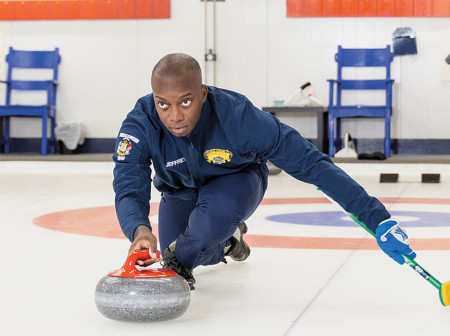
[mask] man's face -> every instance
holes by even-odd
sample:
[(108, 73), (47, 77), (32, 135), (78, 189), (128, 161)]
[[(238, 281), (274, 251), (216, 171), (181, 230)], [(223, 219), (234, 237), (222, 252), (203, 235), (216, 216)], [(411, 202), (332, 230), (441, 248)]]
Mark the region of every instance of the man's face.
[(208, 88), (201, 84), (201, 74), (193, 73), (192, 71), (188, 71), (179, 77), (175, 78), (167, 78), (154, 73), (152, 80), (152, 84), (154, 99), (159, 117), (164, 125), (174, 136), (181, 137), (189, 135), (197, 123), (200, 117), (203, 104), (206, 99)]

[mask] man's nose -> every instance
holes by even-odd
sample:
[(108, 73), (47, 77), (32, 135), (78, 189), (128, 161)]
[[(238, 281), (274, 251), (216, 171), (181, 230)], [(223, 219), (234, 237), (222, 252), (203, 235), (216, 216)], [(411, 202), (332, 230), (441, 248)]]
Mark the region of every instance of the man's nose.
[(177, 123), (178, 122), (182, 121), (184, 118), (184, 116), (182, 112), (179, 108), (175, 107), (173, 107), (170, 112), (169, 118), (171, 122)]

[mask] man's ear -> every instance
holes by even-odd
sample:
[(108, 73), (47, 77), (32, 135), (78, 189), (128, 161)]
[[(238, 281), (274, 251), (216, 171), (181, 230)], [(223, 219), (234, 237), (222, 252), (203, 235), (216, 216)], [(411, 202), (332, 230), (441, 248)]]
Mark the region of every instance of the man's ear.
[(204, 103), (207, 97), (208, 92), (208, 88), (207, 86), (202, 84), (202, 102)]

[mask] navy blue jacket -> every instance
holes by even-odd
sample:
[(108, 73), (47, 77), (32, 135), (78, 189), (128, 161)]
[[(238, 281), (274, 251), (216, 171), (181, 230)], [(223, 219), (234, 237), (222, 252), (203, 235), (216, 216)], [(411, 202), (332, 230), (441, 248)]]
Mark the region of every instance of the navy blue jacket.
[(364, 189), (339, 168), (332, 163), (328, 156), (320, 152), (294, 129), (282, 123), (275, 117), (258, 109), (244, 95), (210, 86), (208, 96), (202, 108), (200, 119), (189, 136), (183, 137), (174, 137), (164, 126), (158, 116), (152, 94), (140, 98), (123, 123), (116, 144), (116, 152), (113, 157), (115, 163), (113, 184), (116, 195), (115, 202), (117, 215), (124, 234), (132, 241), (135, 229), (140, 225), (150, 226), (148, 217), (151, 185), (151, 164), (154, 171), (153, 183), (157, 190), (184, 199), (196, 197), (198, 187), (206, 183), (213, 177), (234, 173), (254, 164), (264, 163), (268, 160), (298, 180), (315, 185), (342, 206), (346, 211), (354, 214), (373, 231), (380, 222), (390, 217), (389, 213), (377, 199), (368, 195)]

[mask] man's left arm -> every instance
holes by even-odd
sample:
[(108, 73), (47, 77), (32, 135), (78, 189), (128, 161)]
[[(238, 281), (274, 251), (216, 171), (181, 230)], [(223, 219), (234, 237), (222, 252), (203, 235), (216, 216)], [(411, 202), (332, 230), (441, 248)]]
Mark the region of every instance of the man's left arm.
[(241, 126), (239, 139), (247, 147), (251, 146), (263, 157), (295, 178), (304, 182), (315, 185), (336, 202), (346, 211), (353, 214), (371, 230), (377, 235), (377, 241), (381, 249), (397, 262), (402, 263), (398, 255), (407, 253), (413, 259), (416, 254), (409, 249), (409, 241), (404, 231), (398, 227), (398, 222), (394, 220), (381, 202), (376, 198), (368, 195), (364, 188), (360, 185), (341, 169), (335, 165), (328, 156), (320, 151), (297, 131), (281, 122), (273, 116), (254, 107), (250, 102), (245, 105), (245, 113), (241, 113), (240, 122)]

